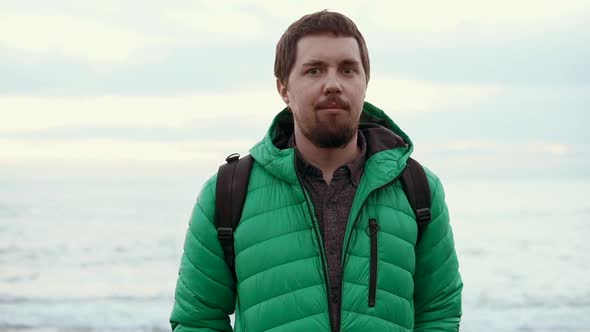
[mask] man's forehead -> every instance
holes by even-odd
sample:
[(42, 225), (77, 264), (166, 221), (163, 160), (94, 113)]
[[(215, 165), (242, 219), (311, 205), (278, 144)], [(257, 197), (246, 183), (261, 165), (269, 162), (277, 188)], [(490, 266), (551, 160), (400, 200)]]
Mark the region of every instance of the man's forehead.
[(360, 62), (360, 51), (358, 43), (354, 37), (348, 36), (336, 36), (333, 34), (316, 34), (304, 36), (297, 42), (297, 58), (296, 62), (300, 64), (312, 62), (319, 62), (329, 60), (334, 60), (350, 62)]

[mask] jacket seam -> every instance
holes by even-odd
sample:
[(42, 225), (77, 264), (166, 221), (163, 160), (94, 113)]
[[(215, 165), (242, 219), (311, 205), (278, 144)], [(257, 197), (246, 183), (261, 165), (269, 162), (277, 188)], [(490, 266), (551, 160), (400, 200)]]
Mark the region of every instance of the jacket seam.
[(208, 216), (203, 206), (200, 201), (197, 201), (196, 205), (199, 209), (201, 213), (202, 213), (204, 217), (209, 223), (213, 224), (213, 222)]
[[(435, 186), (434, 188), (431, 188), (432, 195), (431, 200), (433, 206), (435, 201), (437, 201), (439, 193), (444, 193), (440, 188), (441, 184), (439, 179), (435, 176), (429, 176), (427, 172), (427, 178), (429, 178), (434, 182)], [(437, 211), (436, 215), (440, 216), (446, 205), (447, 204), (443, 204), (440, 211)]]
[[(224, 311), (218, 306), (216, 306), (211, 303), (210, 303), (200, 296), (193, 290), (189, 287), (187, 283), (181, 278), (179, 278), (179, 280), (189, 293), (194, 297), (203, 305), (210, 309), (215, 310), (220, 310)], [(186, 312), (191, 314), (191, 310), (186, 310), (186, 307), (178, 301), (174, 301)]]
[[(378, 262), (382, 262), (382, 263), (390, 265), (396, 267), (412, 276), (412, 274), (409, 270), (394, 263), (392, 263), (382, 259), (379, 259)], [(360, 258), (363, 258), (368, 260), (370, 258), (367, 256), (362, 256), (350, 253), (348, 255)]]
[(197, 235), (189, 226), (189, 231), (192, 237), (194, 237), (201, 245), (204, 248), (214, 256), (224, 261), (225, 261), (225, 257), (219, 255), (214, 251), (205, 245)]
[[(223, 256), (218, 255), (217, 253), (205, 245), (203, 241), (199, 238), (190, 226), (189, 227), (189, 231), (192, 237), (193, 236), (201, 245), (201, 246), (216, 257), (222, 260), (225, 260), (225, 257)], [(186, 253), (186, 250), (185, 251)]]
[(250, 309), (263, 304), (264, 303), (272, 300), (285, 295), (296, 292), (306, 289), (315, 287), (324, 283), (322, 282), (323, 283), (318, 283), (304, 287), (299, 288), (282, 293), (263, 300), (252, 305), (246, 308), (241, 310), (243, 314), (244, 313)]
[(190, 263), (197, 271), (208, 279), (219, 285), (220, 285), (224, 288), (226, 288), (231, 292), (235, 291), (230, 287), (213, 278), (207, 274), (205, 273), (200, 269), (194, 263), (187, 254), (184, 255)]
[(289, 208), (295, 206), (301, 205), (304, 202), (296, 202), (296, 203), (283, 206), (282, 206), (261, 212), (251, 216), (246, 217), (248, 218), (243, 218), (238, 225), (238, 227), (252, 219), (268, 213), (273, 212), (277, 210)]
[[(455, 289), (453, 286), (453, 283), (457, 280), (453, 279), (452, 279), (434, 295), (430, 298), (424, 301), (421, 302), (426, 303), (428, 303), (438, 295), (445, 290), (450, 289), (456, 290)], [(415, 311), (415, 315), (418, 316), (419, 314), (433, 311), (434, 310), (427, 311), (429, 310), (421, 310), (419, 311)], [(428, 321), (418, 321), (421, 323), (430, 322)]]
[(445, 266), (447, 262), (455, 256), (453, 250), (449, 250), (449, 253), (447, 257), (441, 262), (437, 268), (430, 273), (428, 274), (426, 274), (417, 279), (414, 279), (415, 284), (417, 282), (415, 281), (420, 281), (435, 274), (444, 266)]
[[(411, 301), (403, 296), (394, 293), (390, 291), (377, 286), (376, 288), (382, 291), (390, 294), (395, 297), (399, 298), (411, 305), (413, 301), (413, 298), (412, 301)], [(368, 289), (368, 286), (366, 285), (348, 281), (343, 282), (346, 283), (354, 285), (363, 287)]]
[(241, 284), (247, 280), (259, 274), (264, 273), (272, 269), (283, 266), (289, 264), (299, 261), (311, 258), (318, 257), (315, 254), (310, 256), (300, 258), (290, 261), (286, 262), (276, 265), (274, 265), (261, 271), (258, 271), (242, 280), (240, 280), (240, 284)]
[(276, 184), (270, 183), (264, 183), (259, 186), (255, 187), (249, 187), (248, 193), (246, 194), (250, 195), (255, 192), (261, 190), (265, 188), (274, 186)]
[[(396, 238), (401, 240), (402, 242), (406, 243), (412, 247), (415, 251), (416, 246), (415, 244), (403, 238), (388, 232), (384, 231), (381, 228), (380, 232)], [(366, 231), (363, 229), (359, 227), (356, 228), (352, 230), (355, 232), (359, 232), (363, 234), (366, 234)], [(359, 257), (364, 257), (368, 258), (370, 256), (362, 256), (349, 253), (350, 254)]]
[(258, 245), (278, 238), (292, 234), (302, 232), (309, 231), (310, 228), (306, 228), (304, 229), (296, 230), (282, 234), (268, 238), (264, 240), (257, 242), (256, 242), (241, 250), (235, 255), (235, 259), (237, 260), (239, 256), (245, 252), (246, 251)]
[[(427, 249), (431, 250), (436, 247), (443, 241), (446, 239), (449, 234), (449, 233), (451, 230), (450, 226), (447, 226), (445, 230), (445, 233), (439, 238), (437, 242), (430, 246), (426, 248), (420, 246), (416, 246), (416, 252), (417, 254)], [(440, 216), (438, 217), (430, 223), (430, 225), (437, 221), (442, 216)]]
[(431, 250), (432, 249), (438, 246), (444, 241), (446, 240), (448, 235), (449, 235), (450, 227), (447, 226), (444, 233), (440, 238), (434, 245), (430, 246)]
[(405, 243), (406, 243), (412, 247), (414, 250), (415, 246), (415, 243), (413, 243), (401, 237), (388, 232), (382, 229), (381, 228), (381, 233), (382, 233), (400, 240)]
[(326, 313), (323, 310), (322, 312), (311, 314), (285, 323), (275, 326), (269, 329), (264, 330), (264, 332), (270, 331), (279, 327), (290, 324), (291, 323), (314, 316)]
[(372, 204), (373, 206), (378, 207), (385, 207), (400, 213), (414, 220), (416, 219), (415, 215), (413, 213), (411, 214), (407, 213), (404, 211), (391, 205), (375, 203), (376, 204)]
[[(279, 158), (274, 158), (265, 164), (263, 164), (259, 162), (265, 171), (268, 172), (266, 169), (267, 168), (270, 166), (270, 167), (274, 167), (273, 164), (277, 163), (283, 159), (284, 158), (289, 157), (287, 156), (282, 156)], [(285, 179), (283, 179), (283, 181), (289, 184), (293, 184)], [(266, 144), (270, 144), (271, 143), (265, 142)]]
[(359, 315), (368, 316), (372, 318), (376, 318), (380, 320), (382, 320), (388, 323), (401, 327), (405, 329), (410, 329), (412, 328), (403, 325), (383, 318), (378, 316), (374, 316), (366, 313), (360, 313), (355, 311), (342, 309), (344, 310), (341, 311)]

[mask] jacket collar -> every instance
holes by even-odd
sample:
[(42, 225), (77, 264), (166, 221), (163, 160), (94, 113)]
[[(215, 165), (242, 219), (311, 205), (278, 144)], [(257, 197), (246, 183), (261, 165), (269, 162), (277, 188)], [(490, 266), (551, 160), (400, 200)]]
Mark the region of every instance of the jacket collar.
[[(364, 134), (367, 144), (367, 160), (365, 164), (365, 174), (369, 182), (376, 186), (389, 182), (398, 175), (404, 167), (413, 149), (413, 144), (406, 134), (381, 110), (365, 101), (361, 116), (359, 128)], [(293, 148), (288, 146), (289, 139), (293, 133), (294, 127), (292, 113), (285, 108), (274, 119), (265, 137), (251, 149), (250, 153), (258, 163), (267, 171), (273, 175), (293, 185), (299, 184), (295, 170), (295, 152)]]

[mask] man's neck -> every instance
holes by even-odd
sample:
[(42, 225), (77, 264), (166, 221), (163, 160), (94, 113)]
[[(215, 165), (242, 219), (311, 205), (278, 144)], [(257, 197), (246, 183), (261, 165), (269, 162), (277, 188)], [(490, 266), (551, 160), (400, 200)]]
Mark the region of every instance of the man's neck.
[(339, 148), (321, 148), (316, 146), (303, 135), (295, 131), (295, 138), (298, 150), (304, 159), (310, 164), (320, 169), (323, 175), (324, 181), (329, 184), (333, 176), (333, 174), (337, 168), (355, 159), (361, 151), (357, 143), (358, 137), (358, 133), (355, 133), (351, 140), (344, 146)]

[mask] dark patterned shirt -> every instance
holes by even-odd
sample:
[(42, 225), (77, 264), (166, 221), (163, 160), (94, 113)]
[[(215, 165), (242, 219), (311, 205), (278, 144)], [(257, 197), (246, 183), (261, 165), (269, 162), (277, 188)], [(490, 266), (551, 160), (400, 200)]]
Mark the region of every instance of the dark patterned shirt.
[[(296, 166), (297, 174), (304, 188), (310, 196), (323, 238), (324, 248), (327, 260), (330, 290), (329, 308), (333, 331), (338, 331), (340, 323), (341, 289), (342, 274), (341, 261), (341, 255), (344, 237), (349, 216), (355, 193), (362, 175), (366, 157), (366, 143), (365, 138), (361, 131), (358, 131), (358, 145), (362, 151), (358, 157), (335, 170), (330, 185), (324, 181), (322, 171), (305, 161), (296, 148)], [(295, 147), (294, 135), (289, 141), (289, 147)]]

